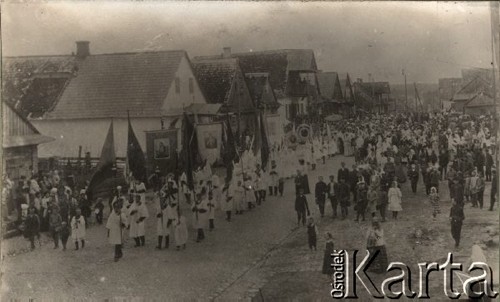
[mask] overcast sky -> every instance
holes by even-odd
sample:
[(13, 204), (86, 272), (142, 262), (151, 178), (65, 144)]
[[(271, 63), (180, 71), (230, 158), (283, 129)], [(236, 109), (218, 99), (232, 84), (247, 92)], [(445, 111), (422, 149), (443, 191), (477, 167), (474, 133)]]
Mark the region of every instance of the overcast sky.
[(353, 78), (363, 77), (366, 81), (370, 72), (377, 81), (403, 82), (402, 69), (406, 70), (409, 82), (437, 82), (438, 78), (460, 76), (460, 69), (468, 67), (490, 67), (491, 55), (490, 15), (488, 2), (478, 3), (392, 2), (362, 3), (332, 2), (310, 3), (294, 2), (266, 3), (244, 2), (172, 2), (168, 3), (144, 2), (93, 2), (79, 3), (60, 2), (56, 3), (23, 4), (2, 3), (2, 49), (5, 56), (22, 55), (67, 54), (75, 51), (75, 40), (89, 40), (92, 54), (160, 49), (186, 49), (190, 56), (219, 54), (224, 46), (231, 46), (234, 52), (286, 48), (311, 48), (315, 51), (318, 68), (328, 71), (349, 72)]

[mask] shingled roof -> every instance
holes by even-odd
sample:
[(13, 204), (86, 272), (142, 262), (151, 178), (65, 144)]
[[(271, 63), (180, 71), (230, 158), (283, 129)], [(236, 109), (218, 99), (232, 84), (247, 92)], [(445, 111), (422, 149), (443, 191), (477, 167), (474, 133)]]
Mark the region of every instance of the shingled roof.
[[(285, 92), (286, 90), (288, 71), (316, 71), (317, 67), (313, 49), (282, 49), (278, 50), (259, 51), (240, 53), (233, 53), (231, 56), (239, 59), (240, 66), (243, 73), (258, 73), (265, 72), (269, 73), (269, 80), (273, 89)], [(207, 59), (222, 58), (222, 54), (217, 56), (198, 57), (201, 59)]]
[(2, 64), (2, 82), (3, 100), (17, 108), (19, 114), (25, 116), (37, 117), (42, 115), (54, 106), (56, 100), (63, 90), (68, 79), (75, 75), (78, 70), (78, 62), (74, 56), (25, 56), (21, 57), (4, 57)]
[[(240, 82), (242, 87), (236, 88), (246, 90), (247, 88), (245, 83), (243, 80), (243, 75), (239, 65), (239, 60), (235, 58), (215, 59), (199, 59), (199, 58), (192, 61), (193, 69), (199, 84), (206, 98), (208, 103), (215, 104), (223, 104), (224, 110), (235, 111), (237, 110), (246, 111), (254, 109), (247, 90), (243, 95), (243, 97), (249, 97), (238, 104), (239, 109), (236, 109), (236, 104), (234, 104), (234, 98), (241, 97), (232, 91), (232, 87), (236, 87), (235, 81)], [(239, 77), (241, 81), (236, 80)]]
[(259, 107), (263, 108), (267, 107), (272, 108), (277, 108), (281, 105), (277, 101), (271, 86), (268, 80), (269, 73), (246, 73), (245, 76), (245, 80), (252, 99)]
[(153, 52), (126, 53), (91, 55), (80, 62), (78, 74), (66, 87), (53, 111), (46, 114), (47, 119), (66, 119), (112, 117), (126, 117), (128, 109), (131, 116), (161, 116), (161, 108), (170, 88), (182, 58), (187, 56), (186, 51), (157, 51)]
[(320, 94), (323, 98), (330, 101), (334, 100), (338, 102), (342, 101), (344, 96), (342, 92), (340, 82), (338, 77), (338, 73), (334, 72), (318, 72), (317, 76)]
[(220, 104), (227, 103), (229, 100), (231, 88), (238, 66), (237, 59), (230, 58), (228, 59), (200, 60), (193, 60), (192, 63), (194, 72), (201, 87), (207, 99), (207, 102), (213, 104)]

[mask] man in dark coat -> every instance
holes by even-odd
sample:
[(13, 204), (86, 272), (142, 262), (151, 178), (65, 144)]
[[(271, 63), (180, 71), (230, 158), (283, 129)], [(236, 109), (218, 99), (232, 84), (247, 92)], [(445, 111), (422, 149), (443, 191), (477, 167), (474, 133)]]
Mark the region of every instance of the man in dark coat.
[(458, 248), (460, 243), (462, 225), (465, 218), (463, 208), (464, 207), (456, 202), (458, 201), (455, 200), (452, 207), (450, 211), (450, 216), (449, 216), (451, 224), (451, 229), (452, 237), (454, 238), (455, 242), (455, 247)]
[[(430, 187), (435, 187), (437, 192), (439, 192), (439, 188), (440, 174), (437, 169), (438, 168), (433, 167), (431, 170), (429, 178)], [(430, 192), (429, 190), (429, 192), (428, 195)]]
[(359, 176), (360, 176), (360, 173), (357, 171), (356, 166), (357, 165), (353, 165), (353, 169), (352, 170), (349, 174), (349, 187), (353, 196), (354, 204), (356, 201), (357, 196), (356, 193), (356, 188)]
[(343, 161), (341, 164), (341, 169), (338, 170), (337, 179), (340, 181), (342, 178), (347, 181), (349, 178), (350, 173), (349, 169), (345, 167), (345, 163)]
[(487, 151), (485, 157), (485, 162), (486, 172), (485, 170), (486, 181), (491, 181), (492, 171), (493, 162), (493, 158), (491, 152), (492, 151)]
[(449, 158), (448, 151), (446, 150), (442, 150), (440, 151), (439, 160), (439, 165), (441, 177), (442, 180), (446, 180), (447, 168), (449, 162)]
[(493, 211), (494, 204), (496, 201), (497, 187), (497, 183), (498, 179), (497, 178), (497, 174), (495, 170), (493, 170), (492, 173), (492, 181), (490, 195), (490, 206), (489, 211)]
[(342, 219), (344, 219), (347, 217), (348, 213), (349, 200), (350, 196), (349, 187), (346, 183), (344, 178), (340, 178), (340, 182), (338, 185), (337, 198), (340, 203)]
[(337, 217), (338, 198), (337, 196), (338, 188), (338, 184), (334, 181), (334, 177), (335, 176), (331, 175), (329, 184), (327, 186), (328, 197), (331, 203), (333, 215), (333, 217)]
[(412, 192), (416, 194), (417, 190), (417, 186), (419, 177), (419, 173), (417, 169), (415, 164), (413, 164), (412, 163), (411, 168), (408, 172), (408, 177), (410, 181), (412, 190)]
[(368, 201), (367, 198), (367, 194), (368, 188), (362, 176), (361, 175), (357, 184), (356, 191), (356, 197), (357, 195), (356, 202), (356, 210), (357, 214), (356, 219), (355, 221), (358, 222), (361, 215), (363, 221), (365, 221), (365, 213)]
[(464, 187), (459, 178), (458, 177), (454, 179), (454, 183), (452, 186), (452, 194), (450, 194), (458, 204), (463, 205), (464, 195)]
[(297, 212), (298, 224), (299, 227), (302, 220), (302, 225), (305, 226), (306, 222), (306, 212), (308, 216), (310, 213), (306, 197), (304, 194), (304, 189), (300, 186), (299, 191), (299, 192), (296, 198), (295, 203), (295, 211)]
[(317, 205), (318, 205), (321, 217), (324, 217), (324, 210), (325, 206), (326, 194), (328, 193), (328, 189), (326, 184), (323, 180), (323, 176), (319, 176), (318, 181), (316, 184), (315, 189), (315, 198)]

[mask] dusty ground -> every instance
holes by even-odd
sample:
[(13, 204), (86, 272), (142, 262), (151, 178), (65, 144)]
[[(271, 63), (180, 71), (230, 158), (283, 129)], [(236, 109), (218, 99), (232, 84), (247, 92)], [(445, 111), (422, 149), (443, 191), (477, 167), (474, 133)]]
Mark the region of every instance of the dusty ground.
[[(125, 298), (140, 301), (144, 299), (179, 300), (264, 300), (268, 301), (283, 300), (329, 300), (330, 285), (327, 277), (320, 273), (322, 263), (324, 240), (320, 237), (317, 252), (308, 251), (305, 229), (296, 227), (296, 219), (293, 207), (293, 183), (289, 180), (285, 186), (286, 195), (282, 198), (270, 198), (261, 206), (252, 211), (236, 217), (229, 223), (223, 220), (221, 212), (216, 221), (216, 231), (208, 233), (207, 240), (202, 243), (194, 243), (194, 231), (191, 230), (187, 249), (183, 251), (168, 250), (158, 251), (153, 248), (156, 244), (155, 231), (156, 222), (154, 218), (149, 218), (146, 248), (133, 248), (132, 240), (128, 241), (124, 250), (124, 258), (117, 263), (113, 262), (113, 250), (106, 240), (106, 232), (103, 226), (92, 226), (87, 233), (87, 245), (84, 250), (74, 251), (71, 243), (68, 251), (54, 250), (49, 238), (42, 239), (42, 246), (31, 252), (26, 249), (30, 244), (22, 238), (7, 240), (2, 245), (3, 258), (2, 269), (2, 299), (34, 298), (52, 300), (55, 296), (62, 300), (71, 299), (116, 299)], [(431, 208), (420, 187), (416, 197), (409, 190), (409, 184), (405, 184), (403, 190), (403, 210), (397, 223), (391, 220), (383, 224), (385, 230), (389, 260), (405, 262), (411, 266), (416, 275), (415, 265), (421, 261), (437, 261), (441, 264), (449, 251), (454, 251), (456, 258), (465, 259), (469, 257), (472, 243), (483, 236), (485, 226), (499, 226), (498, 212), (466, 208), (462, 248), (454, 250), (447, 216), (450, 205), (446, 200), (442, 204), (442, 215), (433, 223), (431, 216)], [(349, 220), (341, 221), (326, 217), (320, 221), (317, 207), (313, 213), (317, 218), (320, 235), (328, 230), (333, 233), (335, 248), (351, 250), (364, 248), (367, 222), (357, 223), (353, 221), (351, 209)], [(310, 181), (312, 186), (319, 175), (335, 174), (343, 159), (349, 165), (353, 158), (336, 157), (310, 174)], [(489, 262), (498, 267), (498, 247), (492, 246), (484, 250)], [(431, 289), (431, 294), (441, 295), (442, 290), (441, 281), (443, 275), (431, 273), (431, 278), (436, 278)], [(417, 227), (429, 230), (429, 238), (418, 240), (411, 236)], [(362, 301), (372, 301), (363, 290), (357, 290)], [(446, 191), (446, 184), (442, 183), (441, 189)], [(377, 283), (382, 280), (381, 276), (376, 276)], [(313, 205), (312, 195), (308, 202)]]

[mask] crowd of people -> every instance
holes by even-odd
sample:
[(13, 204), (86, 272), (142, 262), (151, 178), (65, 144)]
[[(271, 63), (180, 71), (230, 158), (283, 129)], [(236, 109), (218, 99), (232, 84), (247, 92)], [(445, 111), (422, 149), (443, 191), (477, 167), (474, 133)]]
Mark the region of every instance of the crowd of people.
[[(482, 208), (486, 182), (492, 181), (489, 210), (493, 210), (496, 194), (496, 171), (494, 163), (496, 123), (491, 116), (473, 117), (447, 114), (395, 115), (374, 115), (363, 118), (344, 120), (340, 123), (314, 125), (306, 143), (290, 146), (285, 143), (273, 145), (267, 164), (261, 166), (260, 155), (247, 150), (241, 153), (235, 161), (231, 176), (222, 180), (208, 164), (194, 173), (194, 186), (190, 186), (185, 172), (179, 178), (156, 169), (147, 182), (131, 180), (128, 188), (116, 187), (108, 202), (109, 214), (105, 216), (104, 199), (88, 200), (85, 186), (79, 190), (71, 188), (56, 170), (40, 177), (22, 178), (16, 188), (16, 203), (24, 222), (23, 229), (33, 248), (40, 232), (48, 231), (54, 241), (54, 248), (58, 248), (60, 240), (64, 250), (71, 235), (76, 249), (85, 248), (85, 231), (91, 220), (98, 224), (105, 223), (110, 244), (114, 245), (116, 262), (123, 256), (122, 246), (130, 237), (136, 247), (145, 247), (147, 233), (146, 221), (156, 219), (157, 249), (169, 248), (184, 249), (189, 238), (188, 225), (190, 221), (197, 243), (206, 240), (205, 230), (214, 231), (216, 226), (216, 212), (221, 211), (229, 223), (237, 215), (241, 215), (264, 203), (267, 196), (283, 197), (287, 179), (293, 179), (295, 194), (294, 208), (297, 214), (297, 225), (307, 227), (310, 249), (316, 249), (317, 228), (307, 198), (311, 194), (319, 209), (320, 218), (324, 217), (326, 204), (330, 204), (333, 218), (349, 219), (352, 205), (355, 221), (373, 220), (368, 241), (370, 247), (382, 248), (383, 232), (380, 223), (389, 219), (386, 212), (391, 212), (393, 220), (398, 220), (403, 209), (401, 186), (408, 182), (414, 194), (420, 181), (424, 186), (435, 220), (441, 213), (440, 199), (449, 197), (453, 204), (450, 215), (452, 234), (458, 247), (460, 240), (460, 231), (464, 216), (464, 204)], [(337, 173), (319, 176), (314, 188), (310, 187), (309, 173), (329, 158), (337, 155), (354, 156), (355, 163), (350, 170), (343, 161)], [(440, 191), (442, 181), (448, 183), (449, 196)], [(153, 204), (154, 214), (150, 215), (149, 203)]]

